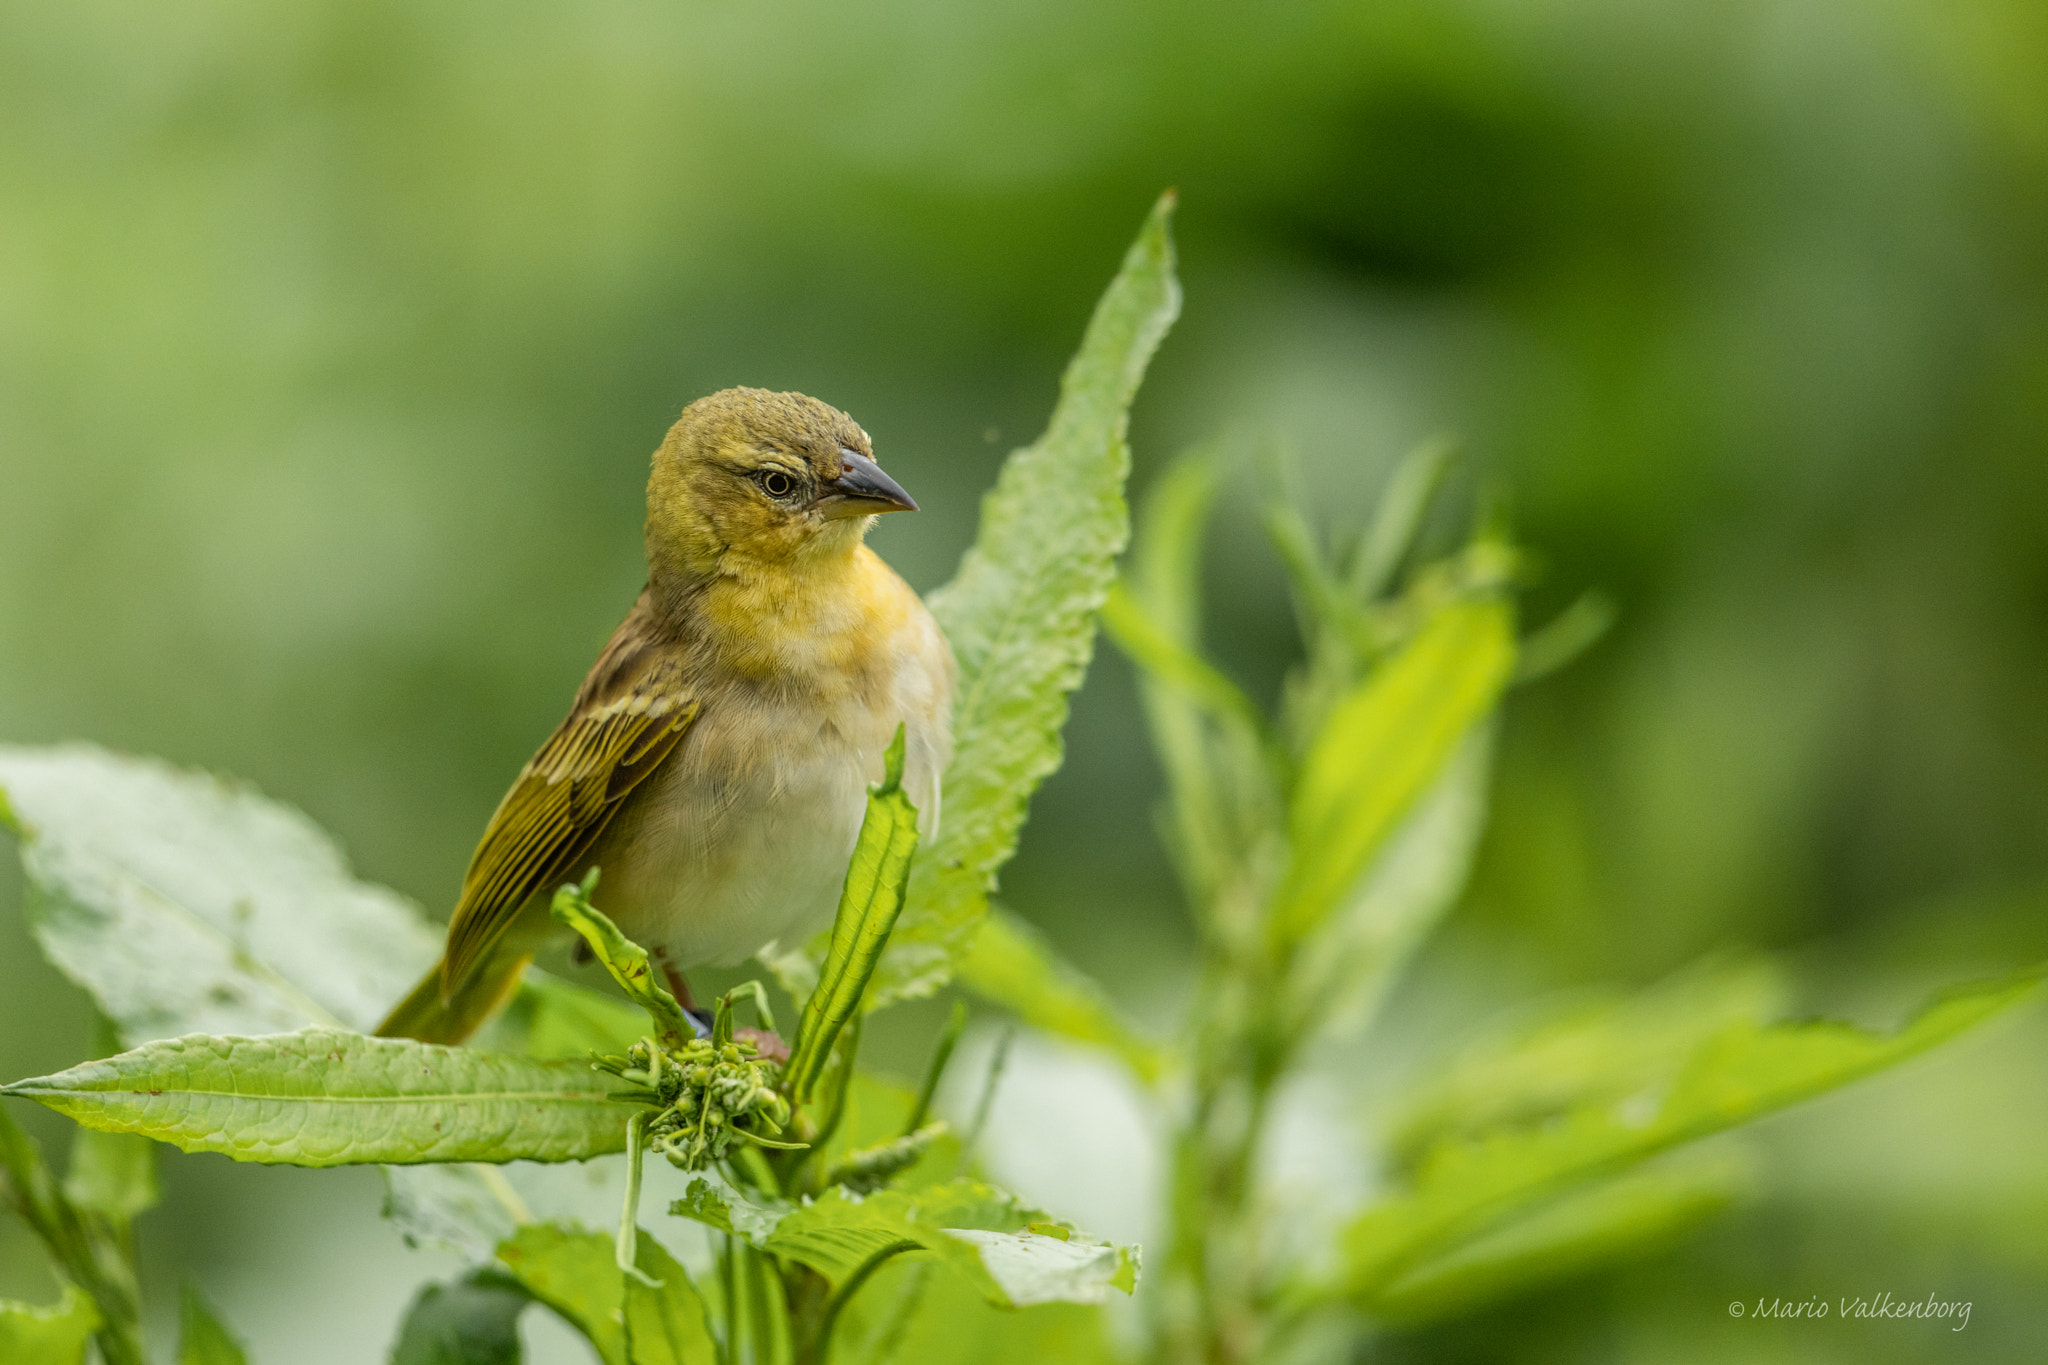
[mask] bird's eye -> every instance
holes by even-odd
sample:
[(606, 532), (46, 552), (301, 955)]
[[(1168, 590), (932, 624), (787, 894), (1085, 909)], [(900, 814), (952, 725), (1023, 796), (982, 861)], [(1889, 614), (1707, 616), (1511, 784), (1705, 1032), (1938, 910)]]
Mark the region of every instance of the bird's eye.
[(794, 491), (795, 485), (794, 480), (787, 474), (778, 470), (770, 470), (761, 477), (761, 486), (771, 497), (778, 498), (786, 497)]

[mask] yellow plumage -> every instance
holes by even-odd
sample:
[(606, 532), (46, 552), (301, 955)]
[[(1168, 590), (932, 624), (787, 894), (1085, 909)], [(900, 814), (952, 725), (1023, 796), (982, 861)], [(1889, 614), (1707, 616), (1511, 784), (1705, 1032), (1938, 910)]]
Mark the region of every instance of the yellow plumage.
[(916, 506), (874, 462), (867, 435), (842, 412), (802, 395), (734, 388), (692, 403), (655, 453), (648, 491), (648, 585), (585, 679), (568, 717), (520, 774), (480, 840), (452, 920), (443, 961), (388, 1018), (379, 1033), (451, 1043), (465, 1037), (507, 997), (534, 950), (553, 933), (546, 896), (593, 865), (602, 868), (601, 906), (672, 970), (741, 959), (772, 941), (806, 935), (828, 921), (870, 784), (881, 779), (883, 753), (899, 722), (907, 731), (905, 785), (928, 827), (938, 816), (939, 778), (948, 757), (953, 663), (943, 636), (915, 593), (861, 540), (874, 514)]

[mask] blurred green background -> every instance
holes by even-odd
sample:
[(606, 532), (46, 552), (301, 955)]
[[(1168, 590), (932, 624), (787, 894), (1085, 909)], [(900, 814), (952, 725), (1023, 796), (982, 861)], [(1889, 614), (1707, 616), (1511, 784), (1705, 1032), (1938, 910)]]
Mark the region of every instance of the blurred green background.
[[(1782, 954), (1802, 1005), (1887, 1023), (1931, 984), (2048, 955), (2048, 10), (2028, 0), (1439, 0), (1435, 3), (871, 5), (594, 1), (80, 3), (0, 6), (0, 743), (84, 738), (246, 776), (336, 830), (364, 874), (445, 908), (482, 822), (638, 589), (645, 460), (685, 401), (731, 383), (800, 388), (850, 410), (927, 511), (880, 525), (874, 543), (921, 589), (946, 580), (1004, 451), (1036, 435), (1088, 308), (1158, 189), (1177, 184), (1187, 303), (1133, 421), (1139, 484), (1178, 448), (1220, 436), (1244, 465), (1212, 545), (1216, 653), (1269, 696), (1295, 647), (1280, 578), (1256, 531), (1262, 448), (1291, 449), (1319, 520), (1354, 525), (1395, 457), (1433, 432), (1460, 439), (1466, 488), (1498, 487), (1544, 567), (1530, 621), (1599, 586), (1620, 605), (1619, 625), (1585, 660), (1510, 699), (1493, 819), (1471, 892), (1399, 1006), (1393, 1046), (1425, 1059), (1503, 1008), (1555, 989), (1647, 981), (1710, 952)], [(2041, 1360), (2048, 1343), (2048, 1029), (2038, 1008), (1884, 1079), (1770, 1124), (1757, 1201), (1694, 1240), (1458, 1325), (1381, 1343), (1389, 1361)], [(144, 1243), (159, 1316), (180, 1274), (196, 1277), (268, 1361), (376, 1360), (413, 1282), (448, 1263), (406, 1251), (375, 1219), (375, 1179), (173, 1159)], [(1177, 1007), (1188, 946), (1149, 817), (1158, 786), (1123, 662), (1104, 657), (1075, 706), (1068, 766), (1043, 792), (1005, 894), (1139, 1012)], [(0, 1074), (54, 1070), (80, 1055), (84, 1007), (22, 935), (12, 859), (0, 874)], [(1883, 1293), (1975, 1301), (1971, 1325), (1730, 1322), (1728, 1301)], [(50, 1296), (33, 1247), (0, 1227), (0, 1295)]]

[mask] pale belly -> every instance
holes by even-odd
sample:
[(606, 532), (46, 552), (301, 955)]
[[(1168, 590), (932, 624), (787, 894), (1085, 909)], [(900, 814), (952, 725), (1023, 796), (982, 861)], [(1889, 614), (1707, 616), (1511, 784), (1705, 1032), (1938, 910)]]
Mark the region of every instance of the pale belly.
[(676, 753), (629, 798), (584, 863), (602, 869), (595, 902), (631, 936), (681, 969), (704, 964), (733, 966), (773, 941), (792, 946), (830, 924), (862, 818), (868, 786), (882, 779), (885, 750), (901, 717), (907, 730), (905, 785), (928, 835), (937, 814), (938, 776), (945, 759), (944, 715), (915, 715), (895, 705), (869, 710), (850, 701), (821, 715), (815, 700), (793, 702), (730, 694), (711, 698)]

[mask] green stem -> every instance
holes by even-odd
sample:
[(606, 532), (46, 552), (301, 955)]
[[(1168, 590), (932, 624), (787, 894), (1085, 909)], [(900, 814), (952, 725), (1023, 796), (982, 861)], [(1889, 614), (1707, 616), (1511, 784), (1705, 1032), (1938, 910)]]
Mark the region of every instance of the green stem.
[(616, 1240), (615, 1258), (620, 1271), (650, 1288), (661, 1288), (661, 1282), (652, 1279), (637, 1267), (637, 1218), (642, 1182), (644, 1131), (649, 1114), (642, 1110), (631, 1117), (627, 1131), (627, 1179), (621, 1221)]
[(42, 1240), (64, 1274), (97, 1304), (104, 1324), (95, 1336), (105, 1365), (147, 1365), (139, 1325), (139, 1292), (132, 1266), (107, 1220), (75, 1206), (64, 1194), (31, 1138), (0, 1108), (0, 1193)]
[(860, 1264), (830, 1297), (817, 1326), (810, 1348), (803, 1360), (803, 1365), (827, 1365), (832, 1336), (839, 1315), (849, 1301), (888, 1260), (902, 1253), (921, 1249), (920, 1244), (906, 1239), (891, 1244), (877, 1251)]
[(925, 1077), (908, 1120), (902, 1131), (906, 1137), (924, 1125), (939, 1083), (964, 1030), (969, 1015), (965, 1002), (956, 999), (948, 1022), (937, 1043)]

